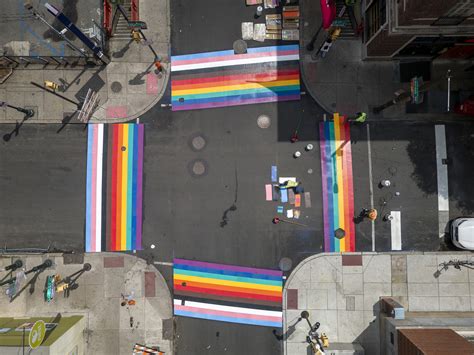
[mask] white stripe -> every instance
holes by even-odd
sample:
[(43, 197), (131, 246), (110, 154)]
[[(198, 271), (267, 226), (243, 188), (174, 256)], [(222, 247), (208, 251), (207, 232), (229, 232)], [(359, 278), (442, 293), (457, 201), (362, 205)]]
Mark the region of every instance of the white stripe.
[(97, 158), (97, 168), (96, 195), (96, 240), (95, 251), (100, 252), (101, 250), (101, 245), (102, 219), (101, 221), (102, 213), (102, 195), (103, 157), (104, 126), (104, 124), (98, 124), (98, 135)]
[(399, 211), (391, 211), (391, 215), (393, 218), (391, 221), (391, 250), (402, 250), (401, 231), (401, 212)]
[(240, 59), (221, 61), (198, 63), (194, 64), (172, 65), (171, 72), (181, 71), (199, 69), (209, 68), (213, 68), (229, 66), (260, 63), (277, 62), (284, 61), (299, 60), (299, 54), (292, 54), (294, 55), (274, 56), (258, 57), (254, 58)]
[[(370, 206), (372, 210), (374, 208), (373, 187), (372, 165), (371, 146), (370, 135), (370, 131), (369, 124), (367, 124), (367, 138), (368, 154), (368, 158), (369, 180), (369, 184)], [(371, 220), (371, 231), (372, 247), (372, 251), (375, 252), (375, 222)]]
[[(222, 311), (250, 314), (266, 316), (282, 317), (282, 311), (271, 311), (252, 308), (247, 308), (228, 306), (206, 303), (187, 301), (186, 300), (184, 306), (193, 307), (203, 309), (210, 309)], [(181, 305), (181, 299), (174, 299), (174, 305)]]
[(445, 125), (435, 125), (436, 151), (437, 172), (438, 194), (438, 211), (449, 211), (449, 203), (448, 182), (448, 178), (447, 165), (443, 164), (442, 159), (447, 159), (446, 144)]

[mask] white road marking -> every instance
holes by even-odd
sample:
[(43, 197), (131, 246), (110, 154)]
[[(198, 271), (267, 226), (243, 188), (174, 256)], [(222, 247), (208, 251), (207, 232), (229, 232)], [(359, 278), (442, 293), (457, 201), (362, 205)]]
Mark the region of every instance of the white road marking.
[(391, 211), (391, 216), (394, 218), (390, 221), (391, 225), (391, 250), (402, 250), (401, 231), (401, 212), (399, 211)]
[(173, 263), (169, 262), (163, 262), (155, 261), (154, 264), (157, 265), (172, 266), (173, 266)]
[(444, 237), (445, 229), (446, 224), (449, 222), (449, 201), (448, 178), (448, 168), (446, 164), (443, 164), (443, 159), (447, 159), (445, 125), (435, 125), (436, 156), (437, 172), (438, 201), (439, 221), (439, 236), (440, 238)]
[[(372, 210), (374, 207), (373, 186), (372, 164), (371, 146), (370, 135), (370, 129), (369, 124), (366, 125), (367, 129), (367, 135), (368, 157), (369, 178), (370, 206)], [(375, 251), (375, 223), (373, 220), (371, 223), (371, 229), (372, 247), (372, 251)]]

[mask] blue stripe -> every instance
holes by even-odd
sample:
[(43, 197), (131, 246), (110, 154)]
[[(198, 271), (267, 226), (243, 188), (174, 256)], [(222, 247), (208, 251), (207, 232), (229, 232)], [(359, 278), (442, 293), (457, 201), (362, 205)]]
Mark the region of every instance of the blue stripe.
[(272, 280), (260, 279), (251, 277), (247, 277), (210, 273), (188, 270), (182, 270), (175, 268), (174, 271), (174, 275), (178, 275), (199, 277), (213, 279), (218, 280), (222, 280), (236, 282), (240, 282), (248, 284), (247, 288), (252, 288), (252, 285), (266, 285), (271, 286), (282, 287), (282, 280)]
[(194, 271), (211, 273), (221, 275), (226, 275), (246, 277), (258, 279), (264, 279), (269, 280), (282, 281), (282, 277), (280, 276), (268, 275), (246, 272), (218, 269), (208, 268), (174, 263), (173, 267), (174, 269), (189, 270)]
[(273, 97), (285, 96), (290, 95), (299, 95), (301, 90), (297, 89), (298, 90), (293, 90), (274, 92), (273, 91), (260, 93), (252, 93), (240, 95), (236, 95), (232, 96), (232, 95), (222, 97), (197, 99), (184, 100), (184, 102), (181, 102), (173, 100), (172, 102), (173, 106), (184, 106), (188, 105), (205, 103), (218, 102), (224, 102), (231, 101), (235, 99), (239, 99), (241, 100), (262, 98)]
[(178, 316), (182, 316), (209, 320), (213, 320), (233, 323), (246, 324), (262, 326), (275, 327), (282, 327), (282, 322), (261, 321), (253, 319), (242, 318), (226, 317), (216, 315), (199, 313), (179, 310), (174, 310), (174, 314)]
[(97, 126), (95, 125), (88, 125), (88, 136), (87, 157), (87, 161), (86, 194), (86, 224), (85, 228), (86, 236), (86, 252), (91, 252), (91, 231), (90, 227), (91, 221), (91, 209), (92, 181), (92, 165), (93, 161), (92, 156), (92, 148), (94, 136), (94, 132)]
[(138, 158), (138, 127), (135, 127), (134, 131), (133, 144), (133, 168), (131, 176), (129, 178), (133, 178), (132, 187), (132, 217), (131, 224), (132, 222), (131, 228), (132, 250), (136, 250), (136, 231), (137, 219), (136, 213), (137, 195), (137, 174), (138, 166), (137, 162)]
[(294, 90), (300, 90), (300, 83), (292, 85), (277, 86), (271, 87), (264, 87), (244, 89), (236, 90), (225, 90), (217, 92), (209, 92), (198, 94), (187, 94), (183, 95), (175, 94), (171, 96), (173, 97), (172, 101), (175, 102), (182, 98), (186, 101), (193, 99), (202, 99), (207, 98), (211, 99), (217, 97), (239, 96), (252, 93), (269, 93), (271, 92), (276, 93), (289, 91)]
[[(225, 50), (223, 51), (209, 52), (184, 55), (172, 56), (171, 57), (172, 62), (182, 60), (189, 60), (203, 58), (219, 57), (222, 56), (234, 55), (234, 50)], [(295, 50), (299, 49), (299, 45), (283, 45), (281, 46), (273, 46), (252, 48), (248, 48), (247, 53), (258, 53), (270, 51), (275, 51), (279, 52), (282, 51)]]

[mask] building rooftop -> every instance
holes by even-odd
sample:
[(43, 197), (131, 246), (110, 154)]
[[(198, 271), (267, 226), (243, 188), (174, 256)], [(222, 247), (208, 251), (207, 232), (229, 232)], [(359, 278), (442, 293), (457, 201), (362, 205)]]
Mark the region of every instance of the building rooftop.
[[(35, 18), (32, 12), (26, 9), (24, 5), (27, 1), (15, 0), (2, 0), (2, 12), (0, 16), (0, 44), (6, 55), (13, 56), (35, 57), (40, 56), (49, 56), (62, 57), (66, 56), (77, 57), (81, 55), (62, 38), (39, 19)], [(103, 0), (46, 0), (30, 0), (29, 2), (41, 17), (59, 31), (63, 30), (65, 26), (46, 9), (45, 4), (49, 3), (59, 9), (89, 37), (101, 41), (102, 35), (100, 28), (103, 14)], [(74, 45), (80, 49), (86, 47), (69, 30), (65, 35)]]

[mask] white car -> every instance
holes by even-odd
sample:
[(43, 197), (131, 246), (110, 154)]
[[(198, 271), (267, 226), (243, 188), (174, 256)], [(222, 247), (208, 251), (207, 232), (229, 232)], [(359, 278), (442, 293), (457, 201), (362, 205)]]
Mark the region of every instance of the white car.
[(454, 245), (459, 248), (467, 250), (474, 250), (474, 217), (460, 217), (452, 221), (451, 228), (451, 239)]

